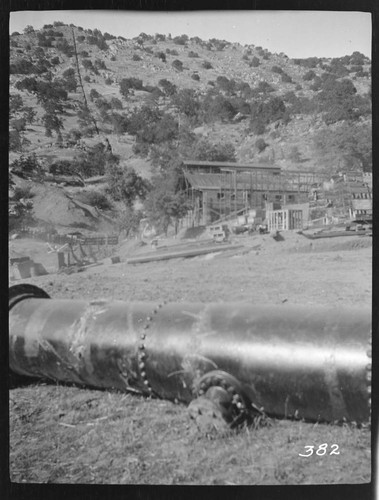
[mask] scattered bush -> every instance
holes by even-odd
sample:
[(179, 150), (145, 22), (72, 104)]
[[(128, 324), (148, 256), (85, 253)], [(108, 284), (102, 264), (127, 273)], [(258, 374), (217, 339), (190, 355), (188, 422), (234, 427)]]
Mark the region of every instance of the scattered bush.
[(68, 57), (72, 57), (74, 53), (74, 47), (68, 43), (68, 42), (66, 38), (62, 38), (64, 39), (58, 41), (56, 45), (56, 49), (62, 52)]
[(212, 64), (208, 61), (203, 61), (202, 66), (205, 69), (211, 69), (213, 68)]
[(132, 77), (130, 78), (123, 78), (119, 84), (120, 88), (120, 93), (126, 98), (129, 93), (130, 89), (141, 90), (143, 90), (143, 81), (137, 78)]
[(265, 93), (272, 92), (275, 90), (270, 84), (265, 81), (260, 81), (256, 88), (255, 87), (256, 92), (261, 93)]
[(119, 98), (113, 97), (112, 97), (110, 101), (110, 106), (111, 104), (112, 109), (122, 109), (123, 107), (122, 103)]
[(303, 80), (305, 81), (309, 81), (313, 79), (317, 76), (315, 72), (312, 70), (308, 70), (303, 76)]
[(132, 59), (134, 61), (140, 61), (143, 59), (137, 54), (133, 54)]
[(89, 96), (91, 101), (95, 101), (93, 100), (100, 98), (101, 96), (97, 90), (95, 89), (91, 89)]
[(199, 57), (198, 53), (193, 51), (189, 51), (188, 56), (188, 57), (193, 58), (197, 58)]
[(85, 191), (78, 194), (78, 200), (84, 203), (97, 208), (101, 210), (111, 210), (114, 208), (112, 203), (110, 199), (104, 193), (97, 191)]
[(177, 56), (179, 55), (177, 51), (174, 49), (166, 49), (166, 54), (173, 55), (173, 56)]
[(178, 71), (183, 71), (183, 64), (180, 60), (176, 59), (172, 62), (172, 67)]
[(160, 59), (164, 62), (166, 62), (166, 56), (164, 52), (158, 52), (156, 55), (156, 57)]
[(102, 69), (106, 70), (107, 68), (104, 61), (97, 58), (95, 60), (95, 65), (98, 69)]
[(277, 66), (273, 65), (275, 66), (272, 66), (271, 71), (274, 73), (282, 74), (283, 73), (283, 69), (281, 67)]
[(284, 72), (283, 72), (281, 76), (281, 78), (282, 82), (287, 83), (293, 83), (293, 81), (291, 77), (291, 76)]
[(165, 95), (170, 96), (174, 95), (177, 91), (177, 87), (167, 79), (161, 79), (158, 83), (158, 84), (162, 89)]
[(26, 34), (30, 34), (34, 33), (35, 30), (34, 30), (33, 26), (29, 25), (27, 25), (24, 29), (24, 33)]
[(263, 152), (268, 146), (268, 144), (263, 140), (265, 139), (259, 138), (261, 139), (257, 139), (256, 143), (255, 141), (255, 146), (258, 150), (259, 153)]
[(191, 76), (192, 79), (196, 81), (200, 81), (200, 77), (197, 73), (193, 73)]
[(184, 34), (184, 35), (174, 37), (173, 42), (176, 44), (181, 45), (185, 45), (188, 41), (188, 36)]

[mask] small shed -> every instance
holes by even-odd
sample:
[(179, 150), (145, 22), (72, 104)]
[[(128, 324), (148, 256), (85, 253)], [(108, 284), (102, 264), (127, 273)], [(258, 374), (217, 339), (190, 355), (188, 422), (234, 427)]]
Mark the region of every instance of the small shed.
[(303, 210), (285, 209), (287, 210), (274, 210), (266, 212), (266, 217), (268, 229), (269, 231), (286, 230), (303, 229)]

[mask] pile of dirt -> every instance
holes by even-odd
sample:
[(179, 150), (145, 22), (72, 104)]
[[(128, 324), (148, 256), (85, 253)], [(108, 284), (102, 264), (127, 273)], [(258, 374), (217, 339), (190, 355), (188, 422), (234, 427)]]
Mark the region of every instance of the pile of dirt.
[(85, 210), (67, 196), (64, 188), (47, 184), (30, 182), (32, 189), (33, 199), (32, 197), (33, 207), (32, 214), (37, 221), (48, 224), (58, 229), (66, 228), (71, 230), (78, 229), (86, 229), (90, 231), (104, 232), (109, 234), (115, 232), (112, 224), (100, 216), (94, 217), (89, 210)]

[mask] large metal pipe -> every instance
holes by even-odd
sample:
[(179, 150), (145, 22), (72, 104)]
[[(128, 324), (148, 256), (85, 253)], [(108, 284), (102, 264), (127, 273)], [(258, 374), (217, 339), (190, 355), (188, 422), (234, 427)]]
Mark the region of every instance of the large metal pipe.
[(44, 291), (30, 285), (16, 285), (10, 289), (10, 320), (9, 357), (11, 371), (17, 374), (89, 385), (93, 387), (135, 391), (168, 399), (188, 402), (201, 395), (223, 399), (228, 395), (232, 410), (230, 421), (258, 410), (272, 416), (301, 418), (322, 421), (347, 421), (366, 422), (370, 416), (371, 365), (370, 342), (371, 316), (369, 309), (329, 309), (311, 306), (256, 306), (244, 303), (182, 303), (168, 304), (112, 301), (59, 300), (47, 299)]

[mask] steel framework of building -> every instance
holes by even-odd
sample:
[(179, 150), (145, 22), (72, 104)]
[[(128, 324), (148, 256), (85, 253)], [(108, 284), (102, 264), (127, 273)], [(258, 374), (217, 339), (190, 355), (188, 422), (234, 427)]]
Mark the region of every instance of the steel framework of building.
[(203, 173), (187, 167), (183, 169), (186, 189), (194, 208), (187, 219), (194, 225), (227, 219), (250, 209), (261, 209), (265, 207), (267, 202), (276, 203), (300, 203), (308, 201), (312, 186), (317, 186), (329, 179), (329, 175), (312, 172), (298, 171), (272, 171), (256, 169), (242, 170), (229, 167), (220, 168), (220, 173)]

